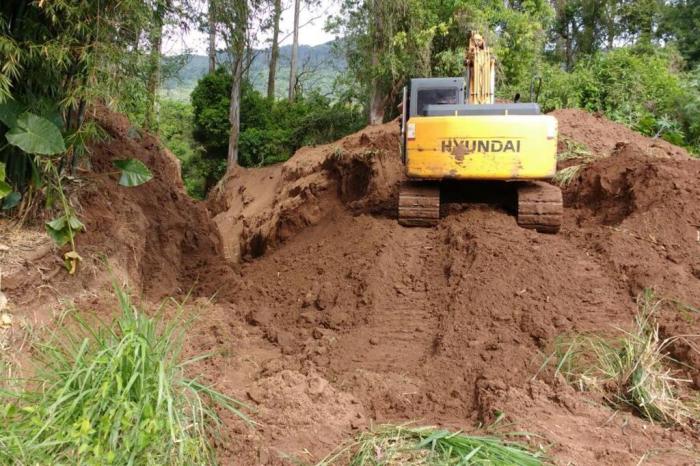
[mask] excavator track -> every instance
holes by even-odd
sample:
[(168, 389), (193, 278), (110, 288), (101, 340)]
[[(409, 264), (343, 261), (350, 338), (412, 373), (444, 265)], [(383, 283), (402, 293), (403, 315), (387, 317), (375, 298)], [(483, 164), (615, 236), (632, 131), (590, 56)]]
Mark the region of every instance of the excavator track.
[(440, 212), (440, 187), (438, 183), (424, 182), (403, 182), (400, 188), (398, 208), (398, 220), (401, 225), (410, 226), (433, 226), (438, 224)]
[(522, 183), (518, 188), (517, 195), (518, 199), (517, 206), (517, 221), (518, 225), (524, 228), (534, 229), (543, 233), (556, 233), (560, 230), (563, 214), (563, 202), (561, 190), (557, 187), (544, 182), (533, 181)]

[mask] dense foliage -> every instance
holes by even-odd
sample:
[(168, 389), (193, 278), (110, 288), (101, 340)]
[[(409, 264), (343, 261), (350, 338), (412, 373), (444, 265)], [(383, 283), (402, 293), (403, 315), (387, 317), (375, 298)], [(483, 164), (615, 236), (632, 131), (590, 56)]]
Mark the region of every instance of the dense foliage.
[(558, 67), (550, 65), (542, 68), (544, 84), (540, 102), (546, 111), (557, 108), (577, 107), (606, 114), (609, 118), (627, 125), (647, 135), (661, 137), (675, 144), (700, 148), (700, 126), (698, 120), (700, 109), (700, 93), (698, 89), (698, 71), (691, 73), (678, 73), (678, 56), (671, 50), (663, 50), (641, 53), (633, 48), (623, 48), (603, 52), (581, 59), (570, 73), (565, 72)]
[(512, 99), (517, 92), (526, 98), (535, 79), (543, 77), (540, 101), (546, 110), (567, 106), (599, 111), (648, 135), (662, 137), (695, 151), (700, 150), (698, 127), (700, 100), (697, 84), (700, 43), (697, 32), (700, 0), (609, 0), (593, 2), (586, 0), (545, 1), (537, 0), (506, 2), (491, 0), (403, 1), (344, 0), (341, 14), (329, 22), (329, 27), (337, 32), (340, 38), (337, 45), (348, 61), (349, 75), (340, 77), (349, 97), (357, 99), (385, 120), (394, 116), (401, 88), (409, 77), (456, 76), (463, 74), (463, 58), (469, 30), (484, 32), (498, 58), (497, 93), (501, 99)]
[[(44, 206), (58, 211), (57, 216), (45, 224), (47, 232), (60, 247), (70, 242), (71, 251), (63, 255), (69, 272), (73, 273), (80, 257), (75, 250), (74, 235), (84, 228), (65, 193), (64, 184), (70, 182), (75, 168), (88, 154), (88, 142), (102, 134), (96, 124), (87, 118), (89, 109), (93, 104), (120, 96), (123, 83), (134, 81), (139, 56), (128, 52), (132, 44), (137, 43), (141, 32), (152, 17), (150, 4), (139, 0), (102, 4), (98, 2), (57, 0), (52, 2), (17, 0), (7, 0), (0, 7), (0, 137), (4, 137), (6, 144), (0, 144), (0, 198), (2, 208), (21, 220)], [(152, 175), (141, 162), (126, 159), (115, 162), (121, 172), (120, 184), (131, 186), (148, 181)]]
[[(249, 84), (245, 84), (242, 91), (241, 106), (240, 164), (247, 167), (260, 166), (287, 160), (297, 149), (305, 145), (313, 145), (333, 141), (364, 126), (365, 120), (360, 108), (331, 101), (318, 93), (301, 96), (294, 101), (280, 100), (272, 101), (264, 97)], [(184, 171), (193, 170), (189, 175), (197, 177), (196, 172), (201, 170), (199, 187), (190, 187), (198, 196), (206, 192), (225, 171), (229, 132), (229, 115), (231, 75), (221, 67), (216, 72), (201, 79), (192, 94), (193, 124), (193, 137), (202, 149), (182, 166)]]

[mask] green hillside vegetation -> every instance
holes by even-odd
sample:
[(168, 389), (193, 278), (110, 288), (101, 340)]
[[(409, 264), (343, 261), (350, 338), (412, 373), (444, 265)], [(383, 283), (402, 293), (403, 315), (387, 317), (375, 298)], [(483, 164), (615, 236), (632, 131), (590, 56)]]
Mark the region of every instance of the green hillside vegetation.
[[(270, 102), (247, 82), (243, 88), (241, 121), (240, 160), (241, 165), (250, 167), (266, 165), (286, 160), (300, 147), (333, 141), (364, 126), (366, 121), (360, 106), (335, 102), (317, 92), (307, 93), (290, 102), (285, 99)], [(230, 102), (229, 91), (232, 77), (223, 67), (216, 72), (201, 79), (192, 94), (192, 105), (171, 101), (164, 101), (162, 117), (164, 142), (183, 162), (183, 174), (189, 193), (201, 199), (225, 172), (229, 135), (228, 113)]]
[[(301, 45), (299, 49), (299, 60), (308, 77), (304, 79), (303, 86), (305, 92), (315, 91), (326, 96), (332, 95), (335, 81), (338, 75), (345, 71), (346, 65), (343, 57), (333, 53), (333, 42), (315, 46)], [(160, 92), (163, 98), (184, 102), (188, 102), (191, 94), (200, 79), (208, 73), (208, 57), (201, 55), (185, 55), (187, 56), (168, 57), (167, 60), (182, 62), (172, 77), (165, 80), (162, 85)], [(270, 48), (253, 51), (254, 57), (247, 74), (247, 79), (254, 89), (262, 93), (266, 92), (270, 55)], [(287, 45), (280, 47), (280, 56), (276, 78), (276, 97), (281, 98), (286, 97), (289, 84), (291, 46)], [(217, 57), (219, 63), (229, 67), (229, 59), (225, 53), (219, 53)]]

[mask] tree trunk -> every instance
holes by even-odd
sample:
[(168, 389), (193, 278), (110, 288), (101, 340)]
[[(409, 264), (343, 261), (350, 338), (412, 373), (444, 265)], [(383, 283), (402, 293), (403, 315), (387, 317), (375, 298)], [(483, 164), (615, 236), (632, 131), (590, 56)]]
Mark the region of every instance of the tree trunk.
[(246, 59), (246, 55), (248, 39), (248, 23), (249, 17), (248, 0), (234, 0), (235, 16), (235, 21), (230, 48), (233, 59), (232, 68), (233, 80), (231, 88), (229, 114), (230, 132), (227, 159), (227, 170), (231, 170), (238, 166), (238, 147), (240, 132), (240, 117), (241, 83), (243, 76), (244, 63)]
[(161, 54), (162, 32), (162, 16), (160, 12), (156, 12), (154, 23), (150, 32), (150, 39), (151, 47), (149, 59), (149, 71), (147, 85), (147, 98), (144, 123), (145, 128), (150, 131), (157, 132), (158, 124), (157, 94), (160, 82), (161, 70)]
[(582, 22), (583, 28), (579, 42), (579, 51), (584, 54), (588, 55), (592, 54), (598, 50), (598, 29), (601, 18), (600, 10), (601, 4), (597, 1), (584, 3), (582, 14)]
[(288, 100), (293, 101), (295, 97), (297, 70), (298, 51), (299, 41), (299, 24), (300, 4), (300, 0), (295, 0), (294, 13), (293, 40), (291, 55)]
[(209, 0), (208, 13), (208, 49), (209, 71), (210, 74), (216, 71), (216, 26), (214, 4), (214, 0)]
[(278, 42), (279, 38), (280, 21), (281, 13), (281, 0), (274, 0), (273, 27), (273, 33), (270, 56), (267, 90), (267, 95), (268, 99), (275, 99), (275, 88), (276, 70), (279, 53), (279, 46)]
[[(383, 46), (383, 21), (380, 0), (374, 0), (370, 11), (373, 17), (372, 38), (372, 52), (371, 59), (372, 69), (375, 71), (379, 64), (379, 57), (382, 52)], [(383, 124), (385, 101), (379, 78), (375, 77), (372, 81), (372, 85), (369, 106), (369, 125)]]
[[(370, 98), (369, 121), (369, 125), (377, 125), (383, 123), (384, 115), (384, 99), (380, 87), (380, 81), (375, 77), (372, 82), (372, 86)], [(378, 64), (378, 57), (376, 52), (373, 52), (372, 61), (373, 68)]]
[(243, 53), (239, 53), (234, 59), (233, 68), (233, 82), (231, 90), (229, 111), (230, 133), (227, 160), (227, 166), (229, 170), (238, 165), (238, 145), (240, 133), (240, 111), (241, 89), (241, 83), (243, 72), (243, 62), (244, 58)]

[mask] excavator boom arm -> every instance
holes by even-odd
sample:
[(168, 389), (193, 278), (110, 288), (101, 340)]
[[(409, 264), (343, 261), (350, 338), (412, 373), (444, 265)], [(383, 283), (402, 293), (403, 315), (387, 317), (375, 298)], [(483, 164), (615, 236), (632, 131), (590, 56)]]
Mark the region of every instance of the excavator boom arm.
[(471, 32), (465, 62), (465, 66), (467, 71), (468, 93), (468, 104), (493, 104), (495, 91), (495, 59), (488, 47), (484, 38), (479, 33)]

